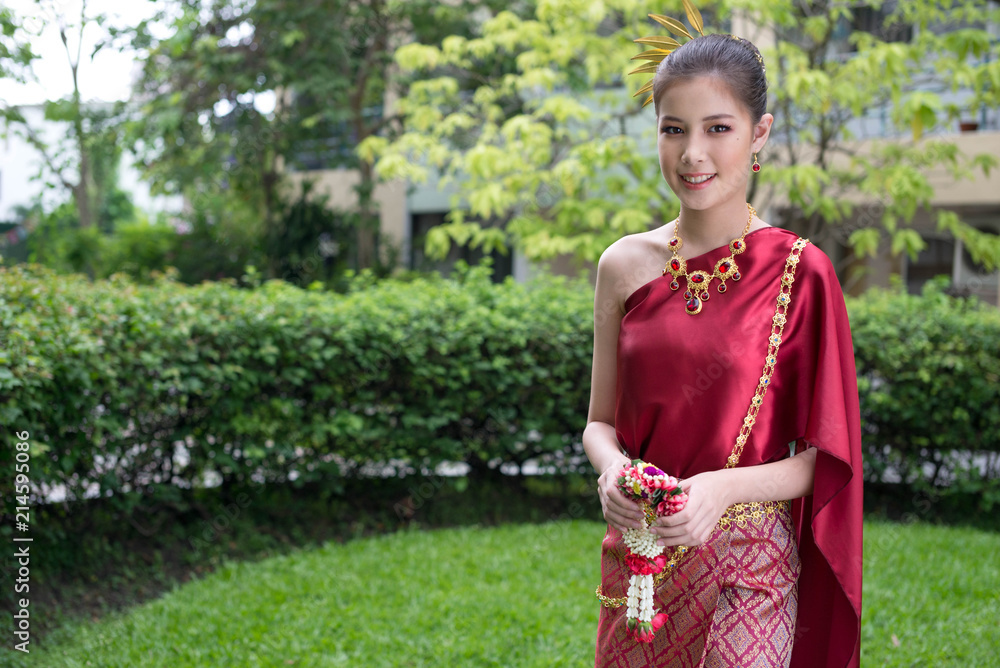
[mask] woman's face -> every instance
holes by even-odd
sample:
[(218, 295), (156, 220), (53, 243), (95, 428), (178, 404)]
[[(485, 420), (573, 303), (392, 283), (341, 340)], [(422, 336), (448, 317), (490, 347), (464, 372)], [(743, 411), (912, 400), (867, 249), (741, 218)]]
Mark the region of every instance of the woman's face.
[(745, 203), (746, 189), (753, 153), (764, 147), (773, 117), (766, 113), (756, 126), (752, 126), (749, 115), (744, 106), (732, 96), (727, 85), (716, 77), (704, 76), (674, 83), (663, 93), (659, 102), (658, 131), (658, 151), (661, 170), (665, 180), (686, 209), (705, 210), (735, 198)]

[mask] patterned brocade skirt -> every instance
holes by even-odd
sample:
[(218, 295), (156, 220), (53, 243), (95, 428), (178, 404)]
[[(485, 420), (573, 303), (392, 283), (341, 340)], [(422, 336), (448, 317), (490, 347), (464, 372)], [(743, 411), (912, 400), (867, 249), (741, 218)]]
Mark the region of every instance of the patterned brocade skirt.
[[(651, 643), (638, 642), (626, 636), (626, 606), (615, 608), (600, 607), (595, 667), (635, 668), (645, 666), (661, 668), (787, 668), (791, 657), (797, 609), (797, 583), (800, 567), (789, 502), (773, 504), (769, 512), (757, 513), (757, 517), (739, 516), (731, 507), (707, 541), (681, 557), (675, 570), (655, 589), (654, 608), (670, 616)], [(626, 595), (630, 573), (624, 561), (628, 550), (619, 531), (609, 526), (602, 544), (601, 580), (603, 593), (612, 598)]]

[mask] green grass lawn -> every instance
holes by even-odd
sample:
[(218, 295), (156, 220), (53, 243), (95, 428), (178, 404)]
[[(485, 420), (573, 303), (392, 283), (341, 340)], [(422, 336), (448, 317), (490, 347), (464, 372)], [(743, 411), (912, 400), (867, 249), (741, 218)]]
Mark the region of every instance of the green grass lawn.
[(1000, 534), (973, 529), (916, 524), (904, 525), (887, 523), (866, 523), (862, 625), (862, 666), (939, 667), (949, 666), (978, 667), (1000, 666)]
[[(29, 657), (0, 656), (26, 666), (592, 666), (598, 607), (593, 591), (598, 582), (600, 545), (605, 525), (588, 521), (565, 521), (546, 524), (404, 532), (301, 552), (256, 563), (229, 563), (211, 575), (123, 615), (113, 615), (100, 622), (53, 632), (46, 649), (35, 648)], [(866, 526), (865, 597), (862, 646), (864, 666), (1000, 666), (1000, 534), (964, 529), (868, 522)]]

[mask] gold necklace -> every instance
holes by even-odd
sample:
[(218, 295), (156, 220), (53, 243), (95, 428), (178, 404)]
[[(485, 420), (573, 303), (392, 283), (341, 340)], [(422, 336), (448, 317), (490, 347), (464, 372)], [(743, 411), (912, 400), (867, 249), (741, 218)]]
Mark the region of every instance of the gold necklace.
[(679, 289), (680, 285), (677, 279), (681, 276), (686, 278), (687, 288), (684, 294), (686, 312), (692, 316), (701, 312), (703, 304), (710, 296), (708, 291), (712, 280), (717, 277), (721, 281), (717, 289), (720, 294), (726, 292), (726, 280), (731, 279), (738, 282), (742, 276), (733, 257), (746, 251), (745, 237), (750, 228), (753, 217), (756, 213), (753, 207), (747, 202), (749, 212), (748, 220), (741, 236), (729, 243), (730, 255), (718, 261), (712, 273), (698, 270), (688, 274), (686, 270), (686, 261), (678, 252), (684, 244), (679, 235), (679, 216), (675, 221), (674, 236), (667, 242), (673, 255), (666, 264), (662, 274), (671, 273), (673, 277), (670, 286), (673, 291)]

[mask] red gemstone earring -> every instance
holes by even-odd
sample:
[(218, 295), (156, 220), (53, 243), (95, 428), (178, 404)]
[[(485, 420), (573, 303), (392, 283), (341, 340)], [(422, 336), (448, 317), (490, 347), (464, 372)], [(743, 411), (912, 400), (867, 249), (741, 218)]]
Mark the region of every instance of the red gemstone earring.
[(757, 172), (759, 172), (761, 168), (760, 164), (757, 161), (757, 155), (755, 151), (754, 158), (754, 162), (752, 166), (752, 171)]

